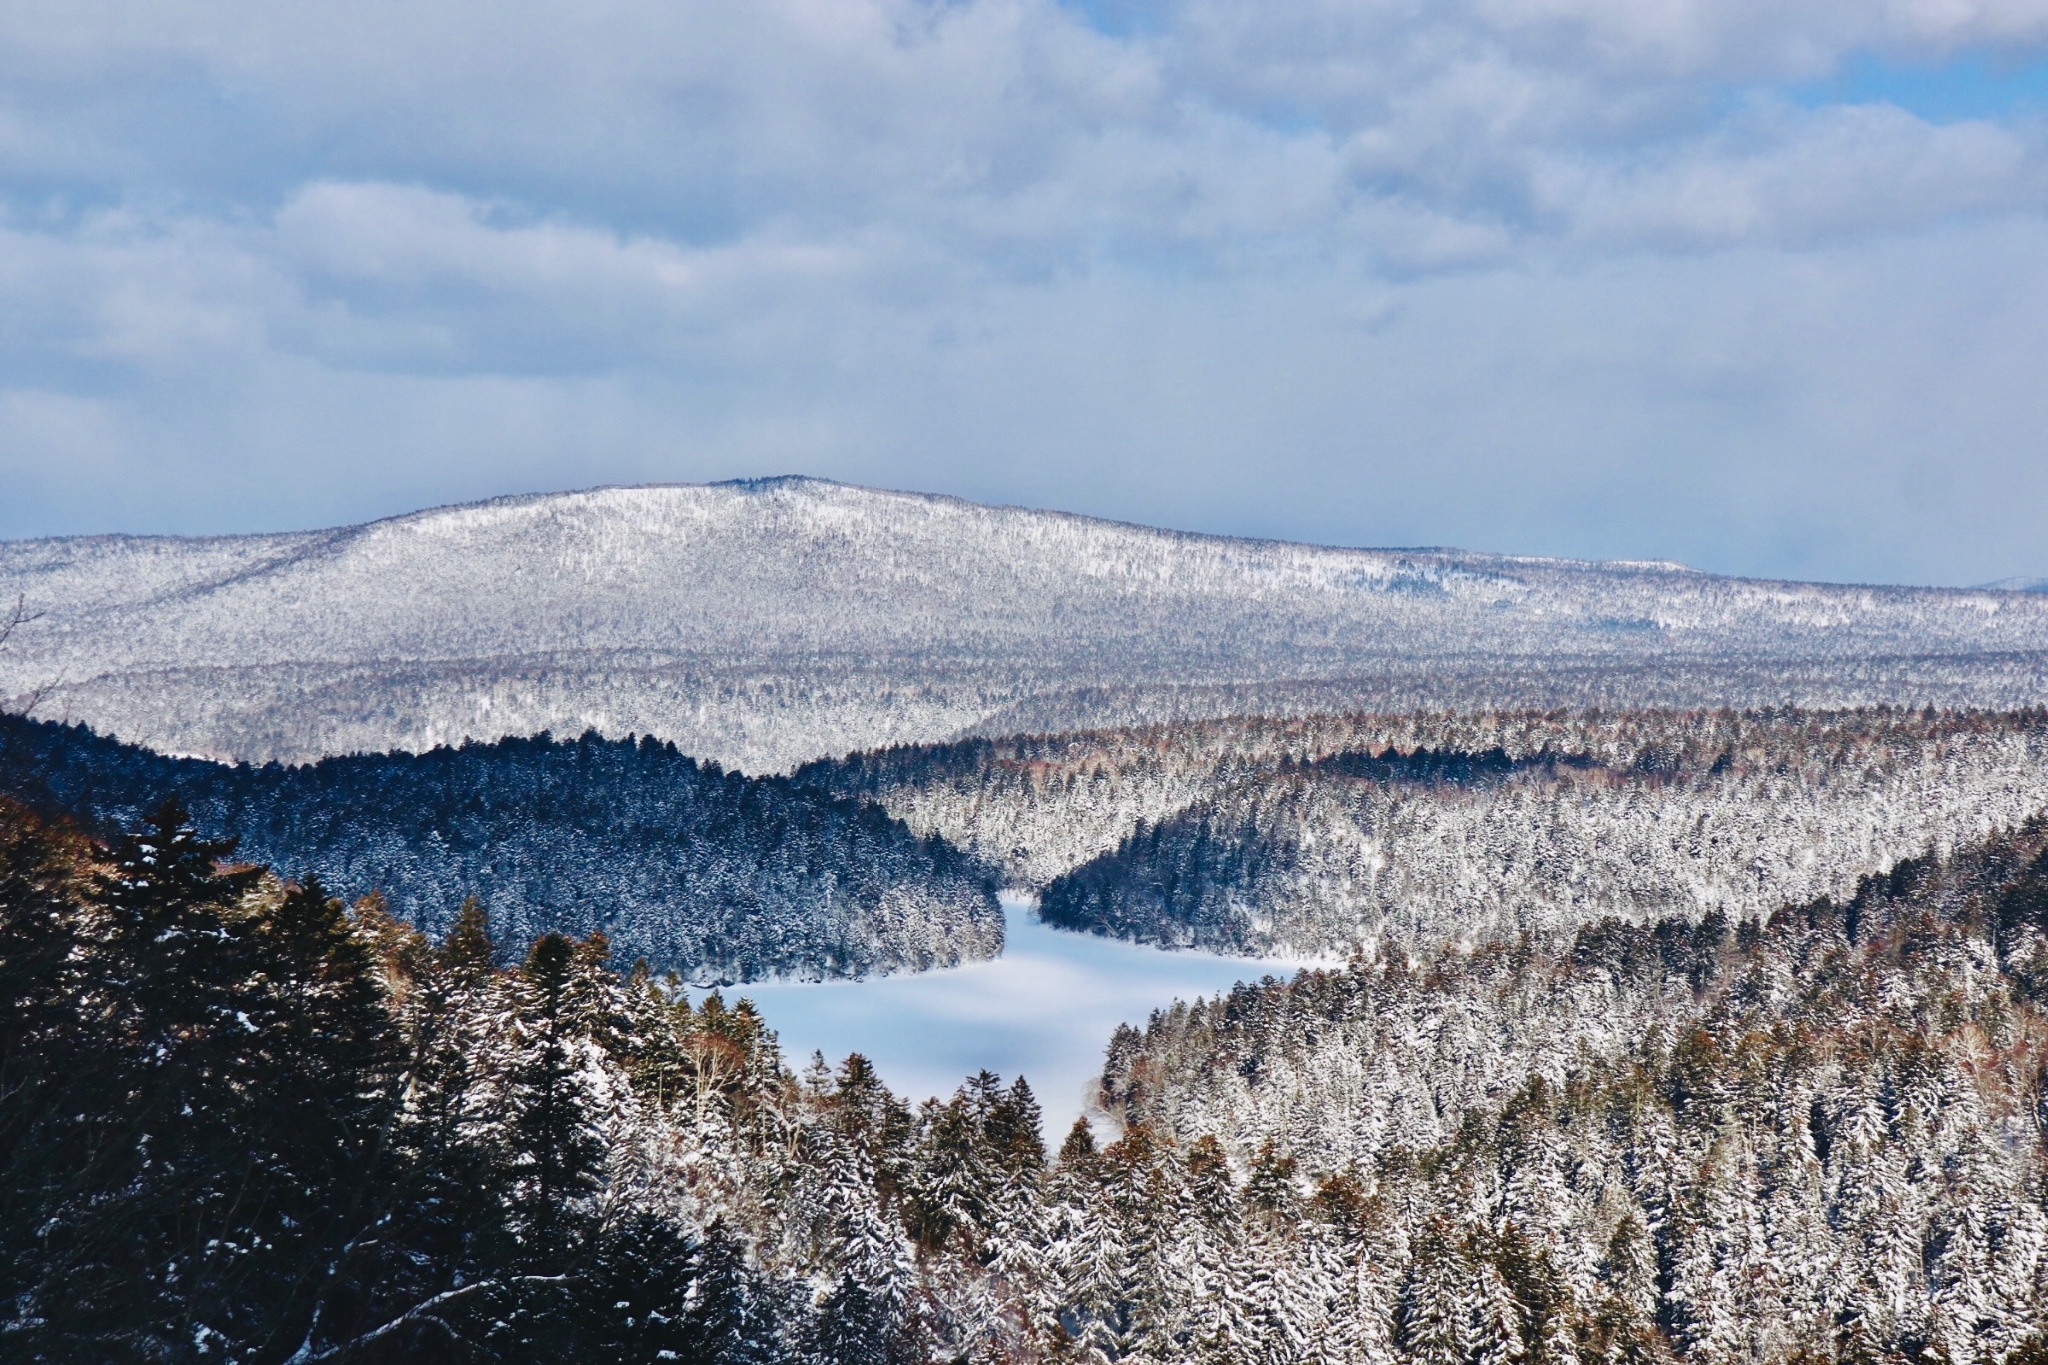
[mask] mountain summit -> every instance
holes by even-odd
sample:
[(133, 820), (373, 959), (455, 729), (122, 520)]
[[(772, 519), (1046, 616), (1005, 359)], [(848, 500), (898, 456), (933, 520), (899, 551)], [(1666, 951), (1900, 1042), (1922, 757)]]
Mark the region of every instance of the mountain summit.
[(656, 734), (696, 753), (757, 770), (893, 742), (1201, 716), (1410, 706), (2016, 704), (2048, 700), (2048, 599), (2036, 594), (1800, 584), (1723, 578), (1664, 563), (1595, 563), (1429, 550), (1346, 549), (1209, 536), (799, 478), (517, 496), (321, 532), (205, 538), (77, 537), (0, 544), (0, 592), (42, 614), (0, 656), (0, 697), (41, 692), (40, 711), (181, 753), (290, 760), (540, 731)]

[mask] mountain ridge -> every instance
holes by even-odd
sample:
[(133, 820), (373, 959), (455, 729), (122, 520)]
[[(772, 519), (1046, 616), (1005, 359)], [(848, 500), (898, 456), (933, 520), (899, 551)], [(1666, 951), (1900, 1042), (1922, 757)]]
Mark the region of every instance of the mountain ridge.
[(2048, 601), (2038, 594), (1732, 578), (1662, 561), (1564, 560), (1437, 548), (1367, 549), (1215, 535), (791, 476), (700, 485), (644, 485), (510, 496), (323, 530), (219, 537), (70, 537), (0, 543), (0, 591), (41, 613), (0, 658), (0, 699), (41, 693), (47, 713), (179, 752), (256, 761), (451, 743), (541, 731), (657, 734), (693, 752), (757, 772), (899, 742), (933, 742), (987, 728), (1057, 729), (1155, 718), (1387, 709), (1425, 685), (1475, 706), (1924, 704), (2005, 707), (2048, 700)]
[[(1805, 580), (1719, 572), (1660, 557), (1593, 558), (1477, 550), (1455, 545), (1364, 545), (1183, 529), (1020, 503), (983, 503), (959, 495), (890, 488), (802, 474), (721, 479), (704, 483), (662, 482), (599, 484), (585, 488), (506, 494), (388, 514), (357, 523), (279, 532), (215, 532), (190, 535), (140, 532), (102, 532), (0, 540), (0, 546), (23, 548), (55, 544), (204, 545), (260, 541), (341, 540), (359, 533), (451, 514), (534, 505), (572, 498), (686, 490), (736, 490), (755, 494), (790, 489), (827, 489), (984, 512), (1013, 513), (1191, 542), (1219, 542), (1257, 548), (1489, 561), (1515, 566), (1571, 568), (1592, 571), (1663, 573), (1763, 585), (1944, 593), (2030, 592), (2048, 589), (2048, 578), (2010, 578), (1959, 587), (1853, 580)], [(301, 557), (295, 556), (262, 567), (275, 568)]]

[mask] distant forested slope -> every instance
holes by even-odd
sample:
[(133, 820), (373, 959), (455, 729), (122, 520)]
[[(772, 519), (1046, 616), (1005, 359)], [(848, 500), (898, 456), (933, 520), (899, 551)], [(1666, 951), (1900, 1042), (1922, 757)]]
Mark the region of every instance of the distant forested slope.
[[(1017, 885), (1036, 889), (1098, 854), (1110, 851), (1141, 824), (1162, 821), (1219, 791), (1256, 781), (1291, 764), (1346, 754), (1370, 758), (1384, 774), (1434, 772), (1431, 743), (1443, 744), (1443, 763), (1468, 765), (1476, 755), (1455, 748), (1462, 743), (1494, 748), (1499, 762), (1511, 761), (1507, 752), (1480, 739), (1502, 721), (1482, 716), (1468, 723), (1426, 711), (1408, 716), (1323, 715), (1297, 719), (1244, 718), (1132, 729), (969, 739), (941, 745), (906, 745), (803, 765), (794, 775), (798, 784), (837, 795), (877, 801), (921, 832), (937, 833), (1003, 871)], [(1545, 752), (1536, 738), (1518, 745), (1518, 759)], [(1504, 743), (1518, 734), (1510, 721)]]
[(1573, 925), (1612, 914), (1637, 919), (1765, 914), (1779, 902), (1841, 892), (1900, 859), (1977, 840), (2048, 808), (2048, 717), (2039, 712), (1943, 713), (1881, 709), (1855, 711), (1434, 714), (1239, 721), (890, 750), (799, 770), (799, 782), (876, 799), (909, 822), (1001, 865), (1015, 882), (1043, 887), (1042, 912), (1052, 923), (1146, 941), (1232, 951), (1338, 953), (1386, 936), (1414, 944), (1498, 930)]
[(379, 890), (397, 915), (435, 934), (444, 931), (465, 897), (482, 898), (495, 930), (516, 943), (546, 932), (605, 932), (624, 960), (640, 956), (698, 981), (844, 976), (951, 965), (1001, 951), (1002, 917), (983, 871), (940, 840), (917, 836), (878, 807), (702, 765), (657, 741), (518, 739), (428, 752), (331, 758), (309, 766), (232, 766), (168, 757), (76, 728), (0, 716), (0, 785), (40, 806), (77, 813), (98, 831), (122, 827), (168, 791), (177, 791), (207, 834), (240, 836), (242, 855), (298, 877), (311, 873), (348, 896)]
[(1052, 881), (1040, 902), (1048, 922), (1147, 941), (1253, 952), (1347, 953), (1388, 939), (1411, 947), (1533, 928), (1564, 929), (1613, 915), (1636, 921), (1767, 915), (1779, 903), (1847, 893), (1859, 878), (1908, 857), (1957, 848), (2048, 809), (2048, 715), (1929, 718), (1916, 712), (1821, 715), (1640, 716), (1562, 726), (1532, 755), (1527, 734), (1514, 743), (1523, 760), (1462, 779), (1361, 767), (1351, 754), (1291, 765), (1209, 795), (1170, 819), (1138, 828), (1116, 849)]
[(1450, 708), (1932, 704), (2000, 708), (2048, 702), (2048, 599), (2037, 593), (1788, 583), (1725, 578), (1666, 563), (1595, 563), (1425, 549), (1363, 550), (1184, 534), (1072, 516), (795, 478), (514, 497), (319, 532), (211, 538), (97, 536), (0, 543), (0, 598), (38, 613), (0, 658), (0, 703), (43, 691), (49, 709), (128, 739), (210, 757), (293, 761), (540, 732), (650, 734), (755, 773), (893, 743), (1233, 716)]

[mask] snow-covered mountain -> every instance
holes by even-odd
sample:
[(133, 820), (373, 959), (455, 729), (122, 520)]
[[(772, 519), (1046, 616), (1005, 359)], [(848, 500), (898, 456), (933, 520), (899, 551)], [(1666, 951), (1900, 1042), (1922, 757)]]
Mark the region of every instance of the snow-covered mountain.
[(41, 614), (0, 653), (0, 696), (42, 695), (37, 712), (180, 753), (290, 759), (540, 731), (656, 734), (691, 752), (757, 771), (894, 742), (1219, 715), (1447, 706), (1940, 703), (2003, 706), (2048, 701), (2048, 598), (2032, 593), (1811, 585), (1723, 578), (1664, 563), (1587, 563), (1429, 550), (1356, 550), (1203, 536), (802, 478), (506, 498), (323, 532), (214, 538), (82, 537), (0, 544), (0, 593)]

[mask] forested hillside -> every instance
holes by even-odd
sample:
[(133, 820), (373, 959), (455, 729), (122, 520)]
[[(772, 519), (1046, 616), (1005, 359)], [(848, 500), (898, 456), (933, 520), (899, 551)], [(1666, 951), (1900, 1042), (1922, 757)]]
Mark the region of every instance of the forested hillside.
[(321, 531), (236, 537), (75, 537), (0, 544), (0, 598), (36, 613), (0, 659), (0, 707), (41, 692), (49, 709), (123, 738), (210, 757), (293, 761), (535, 733), (651, 734), (755, 773), (893, 743), (1245, 714), (1288, 715), (1365, 709), (1927, 704), (2000, 708), (2048, 703), (2048, 601), (2036, 594), (1727, 579), (1669, 563), (1564, 561), (1436, 549), (1353, 549), (1187, 534), (1047, 512), (794, 478), (521, 496)]
[(1463, 775), (1340, 755), (1280, 768), (1210, 795), (1169, 819), (1137, 828), (1118, 848), (1054, 880), (1043, 893), (1040, 912), (1051, 923), (1148, 941), (1239, 951), (1344, 955), (1387, 939), (1416, 947), (1532, 928), (1566, 928), (1612, 915), (1642, 922), (1663, 918), (1755, 917), (1784, 902), (1847, 893), (1861, 876), (1928, 852), (1943, 853), (2048, 809), (2048, 713), (1980, 717), (1885, 713), (1644, 716), (1533, 725), (1506, 737), (1513, 762)]
[(348, 912), (318, 884), (283, 885), (197, 838), (173, 807), (103, 849), (0, 800), (0, 1338), (10, 1359), (333, 1362), (1212, 1362), (1216, 1365), (1585, 1365), (1589, 1362), (2033, 1364), (2048, 1354), (2042, 1061), (2048, 1038), (2048, 831), (2038, 826), (1755, 922), (1604, 923), (1414, 960), (1396, 954), (1171, 1010), (1111, 1040), (1104, 1088), (1124, 1131), (1100, 1149), (1084, 1123), (1048, 1158), (1028, 1085), (985, 1075), (915, 1109), (886, 1091), (859, 1057), (793, 1074), (755, 1011), (611, 973), (603, 938), (540, 937), (508, 971), (472, 911), (437, 948), (366, 901)]
[(1970, 843), (2048, 807), (2048, 714), (1938, 713), (1881, 709), (1856, 711), (1425, 714), (1240, 721), (891, 750), (799, 770), (798, 782), (878, 800), (919, 830), (940, 834), (1043, 890), (1041, 911), (1052, 923), (1157, 943), (1230, 951), (1341, 954), (1387, 936), (1410, 943), (1532, 926), (1569, 926), (1611, 914), (1639, 919), (1764, 914), (1780, 902), (1847, 892), (1859, 877), (1908, 857)]
[(77, 812), (101, 834), (126, 826), (166, 793), (179, 793), (205, 835), (240, 837), (244, 854), (353, 896), (376, 890), (397, 916), (439, 937), (469, 896), (484, 902), (496, 933), (518, 943), (547, 932), (608, 934), (617, 952), (700, 982), (847, 976), (949, 965), (997, 954), (1002, 944), (1002, 915), (983, 871), (939, 840), (917, 836), (876, 806), (721, 770), (656, 741), (534, 738), (411, 754), (350, 756), (298, 767), (229, 765), (168, 757), (68, 727), (0, 716), (0, 787), (49, 810)]
[[(912, 1113), (859, 1063), (792, 1076), (758, 1016), (711, 996), (695, 1009), (645, 976), (616, 977), (603, 938), (539, 937), (506, 971), (477, 911), (465, 912), (438, 949), (366, 900), (347, 913), (316, 881), (282, 886), (259, 869), (221, 864), (230, 846), (199, 840), (176, 807), (161, 808), (104, 851), (0, 798), (0, 1354), (10, 1361), (451, 1362), (916, 1362), (954, 1355), (953, 1342), (1011, 1342), (1024, 1328), (1001, 1313), (955, 1224), (958, 1198), (982, 1215), (1026, 1199), (1043, 1158), (1029, 1086), (980, 1082), (953, 1102)], [(981, 1183), (961, 1195), (959, 1165), (971, 1145)]]
[[(1104, 1083), (1132, 1130), (1191, 1154), (1205, 1149), (1253, 1173), (1243, 1197), (1277, 1215), (1246, 1253), (1205, 1227), (1163, 1221), (1146, 1253), (1162, 1265), (1219, 1264), (1207, 1293), (1185, 1286), (1170, 1311), (1231, 1318), (1246, 1293), (1345, 1307), (1348, 1332), (1416, 1362), (1640, 1360), (1760, 1361), (2038, 1360), (2048, 1296), (2048, 1167), (2043, 1135), (2048, 1029), (2048, 827), (2038, 822), (1952, 860), (1906, 863), (1843, 898), (1782, 909), (1761, 924), (1604, 921), (1567, 935), (1523, 935), (1417, 962), (1396, 954), (1166, 1013), (1114, 1042)], [(1294, 1254), (1258, 1253), (1277, 1240)]]

